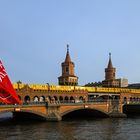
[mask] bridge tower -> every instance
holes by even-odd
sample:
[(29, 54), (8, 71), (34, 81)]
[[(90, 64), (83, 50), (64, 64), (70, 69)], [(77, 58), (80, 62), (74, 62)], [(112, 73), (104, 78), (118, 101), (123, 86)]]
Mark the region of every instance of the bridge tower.
[(108, 66), (109, 67), (105, 68), (105, 80), (115, 80), (115, 76), (116, 68), (113, 67), (111, 57), (111, 53), (109, 53), (109, 59)]
[(75, 65), (74, 64), (71, 60), (70, 54), (69, 51), (69, 45), (67, 45), (67, 51), (65, 61), (61, 64), (62, 70), (62, 75), (59, 77), (58, 78), (59, 85), (67, 85), (74, 86), (78, 84), (78, 78), (79, 77), (75, 76), (74, 69)]
[(119, 84), (119, 82), (116, 78), (116, 68), (114, 68), (112, 62), (111, 57), (111, 53), (109, 53), (109, 60), (107, 68), (105, 68), (105, 79), (106, 80), (102, 81), (102, 86), (105, 87), (119, 87), (120, 82)]

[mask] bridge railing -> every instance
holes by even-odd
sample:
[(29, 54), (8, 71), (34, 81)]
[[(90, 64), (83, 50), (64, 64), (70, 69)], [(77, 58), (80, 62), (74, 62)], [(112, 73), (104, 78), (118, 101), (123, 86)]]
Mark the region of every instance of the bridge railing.
[(42, 105), (47, 105), (47, 102), (22, 102), (22, 104), (21, 105), (17, 104), (10, 104), (0, 103), (0, 107), (7, 107), (5, 106), (9, 107), (13, 107), (22, 106), (35, 105), (39, 105), (37, 106)]
[(84, 101), (86, 100), (71, 101), (66, 100), (62, 101), (58, 101), (46, 102), (38, 102), (40, 101), (34, 102), (22, 102), (22, 104), (20, 105), (15, 104), (11, 105), (13, 104), (10, 105), (2, 103), (0, 103), (0, 106), (23, 106), (34, 105), (38, 106), (43, 105), (47, 105), (45, 106), (49, 105), (53, 105), (56, 104), (54, 105), (69, 104), (88, 104), (86, 103), (92, 104), (107, 103), (115, 102), (119, 102), (119, 100), (115, 100), (107, 99), (109, 100), (105, 99), (100, 99), (102, 100), (90, 100)]
[(128, 104), (140, 104), (140, 100), (136, 101), (135, 99), (135, 101), (127, 100), (128, 101), (123, 101), (123, 104), (127, 105)]
[[(97, 100), (95, 99), (93, 100), (77, 100), (73, 101), (67, 100), (60, 101), (56, 101), (42, 102), (24, 102), (23, 105), (26, 105), (31, 104), (29, 105), (34, 104), (79, 104), (92, 103), (105, 103), (113, 101), (110, 99), (102, 99), (98, 100), (97, 98)], [(120, 101), (118, 100), (112, 100), (115, 101)]]

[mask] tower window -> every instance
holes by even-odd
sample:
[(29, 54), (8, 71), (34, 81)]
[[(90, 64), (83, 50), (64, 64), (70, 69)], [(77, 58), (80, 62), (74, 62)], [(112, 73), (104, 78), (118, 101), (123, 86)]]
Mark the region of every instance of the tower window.
[(66, 72), (69, 72), (69, 68), (67, 66), (66, 68)]

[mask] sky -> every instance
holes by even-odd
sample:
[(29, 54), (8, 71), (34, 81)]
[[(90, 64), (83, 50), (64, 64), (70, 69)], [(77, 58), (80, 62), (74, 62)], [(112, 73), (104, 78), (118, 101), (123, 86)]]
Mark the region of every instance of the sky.
[(43, 84), (47, 83), (54, 84), (58, 84), (58, 78), (61, 74), (61, 64), (65, 59), (67, 49), (65, 45), (69, 44), (70, 54), (72, 60), (75, 64), (75, 73), (79, 78), (79, 85), (83, 85), (90, 82), (96, 82), (104, 80), (105, 74), (104, 70), (108, 63), (109, 52), (111, 52), (113, 65), (116, 69), (116, 78), (127, 78), (130, 83), (140, 83), (140, 7), (140, 0), (0, 0), (0, 57), (12, 82), (22, 81), (24, 83), (32, 83)]

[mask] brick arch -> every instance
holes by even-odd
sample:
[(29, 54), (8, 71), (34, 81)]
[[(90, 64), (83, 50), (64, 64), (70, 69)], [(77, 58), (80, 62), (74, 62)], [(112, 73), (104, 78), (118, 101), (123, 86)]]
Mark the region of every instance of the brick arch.
[[(46, 115), (40, 112), (29, 110), (21, 110), (21, 114), (22, 113), (27, 113), (32, 114), (39, 117), (44, 120), (48, 120), (47, 119)], [(16, 113), (15, 110), (14, 112)], [(19, 113), (20, 113), (20, 112), (16, 112)]]
[(39, 99), (40, 102), (45, 102), (46, 101), (45, 96), (40, 96)]
[(44, 120), (47, 120), (47, 116), (44, 114), (40, 112), (29, 110), (23, 110), (21, 109), (20, 111), (16, 111), (13, 109), (7, 109), (9, 110), (4, 110), (0, 111), (0, 115), (2, 113), (12, 112), (10, 113), (29, 113), (39, 117)]
[(35, 95), (32, 100), (34, 101), (32, 102), (39, 102), (39, 96)]
[(91, 108), (79, 107), (81, 108), (76, 108), (65, 111), (66, 112), (61, 113), (61, 117), (63, 117), (63, 116), (68, 114), (74, 111), (86, 109), (89, 110), (96, 110), (108, 116), (109, 116), (108, 112), (106, 112), (102, 110), (95, 108)]
[(31, 97), (29, 95), (25, 95), (27, 96), (24, 96), (24, 102), (30, 102), (31, 101)]
[(64, 98), (63, 96), (59, 96), (59, 101), (62, 102), (63, 102)]
[(58, 97), (57, 96), (53, 96), (56, 102), (57, 100), (58, 102)]

